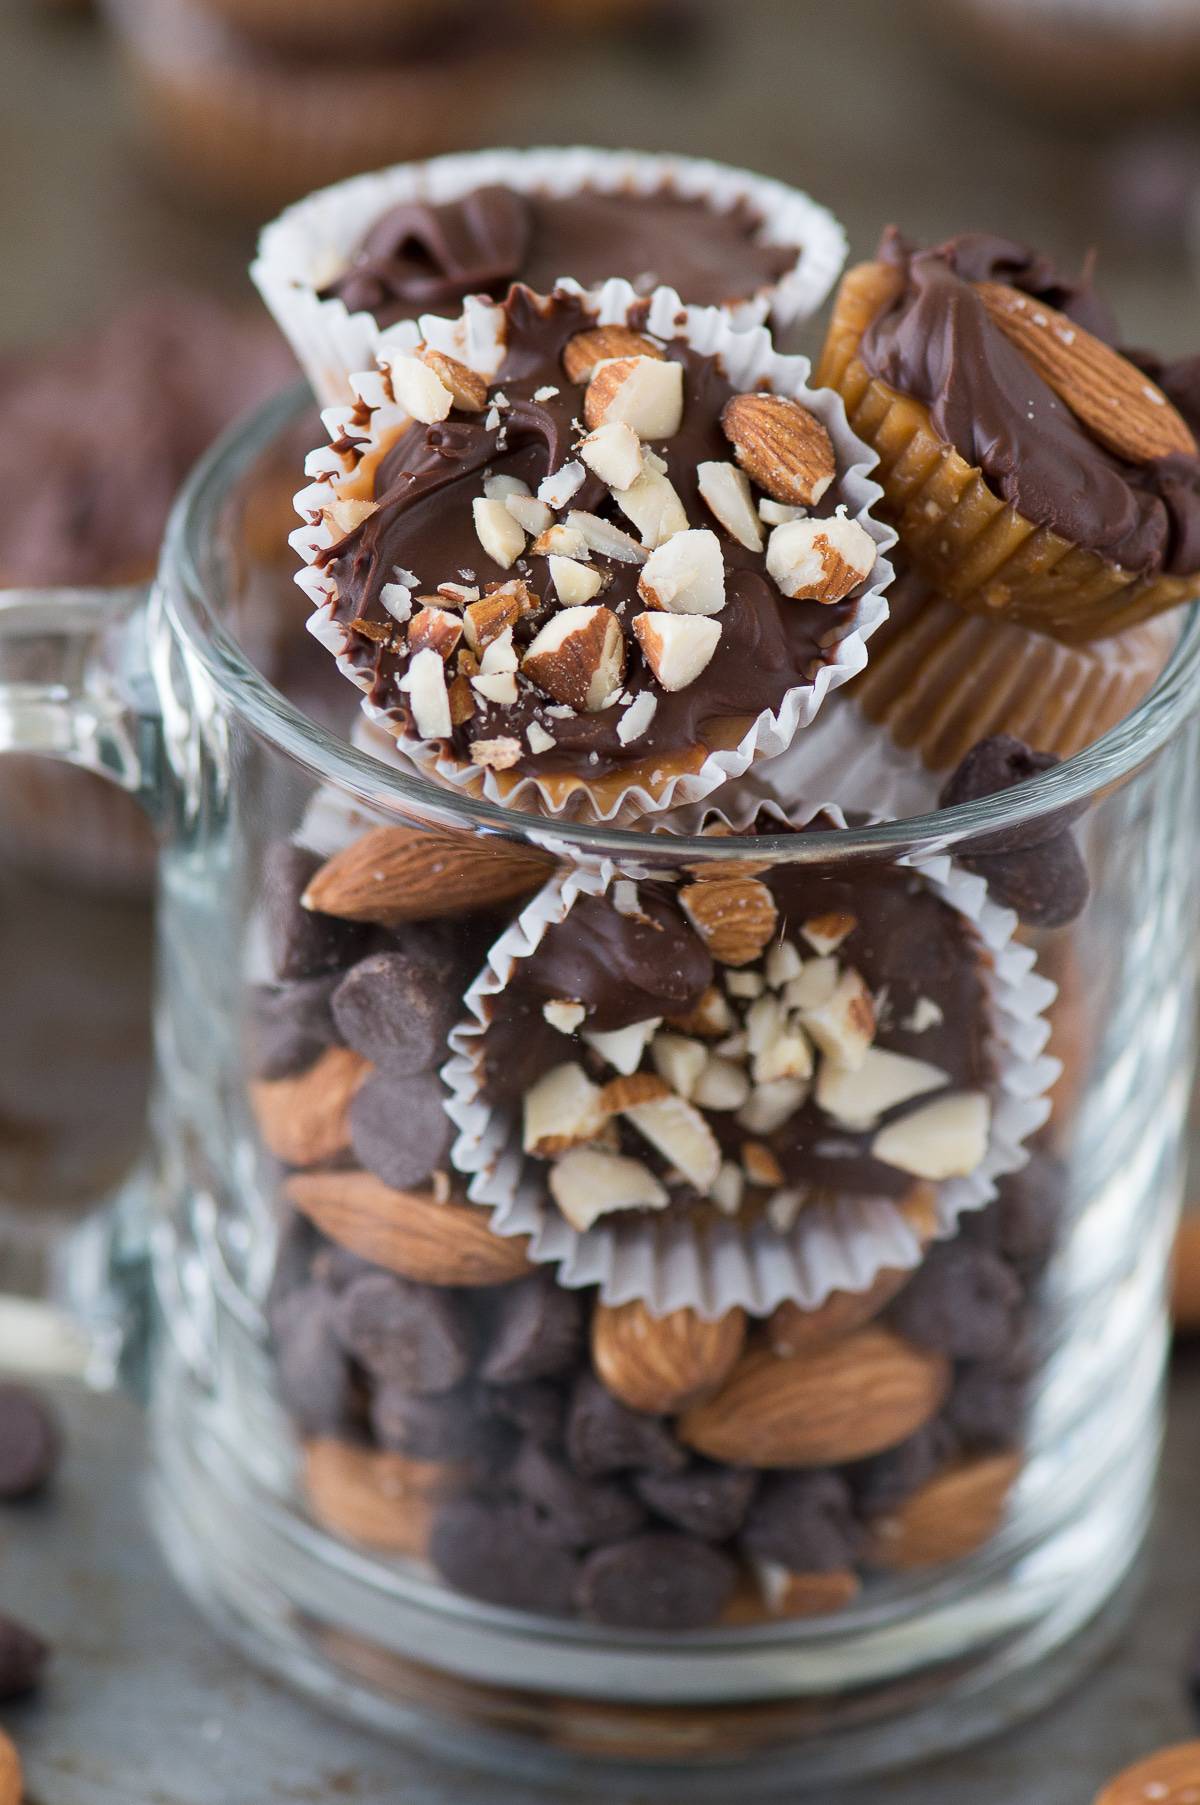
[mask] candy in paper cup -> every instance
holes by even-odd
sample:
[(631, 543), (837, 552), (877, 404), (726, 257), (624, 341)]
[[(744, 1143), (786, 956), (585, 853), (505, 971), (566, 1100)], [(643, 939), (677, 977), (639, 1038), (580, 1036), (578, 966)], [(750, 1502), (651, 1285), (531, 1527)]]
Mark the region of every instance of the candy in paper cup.
[[(780, 755), (815, 719), (827, 695), (863, 670), (869, 637), (885, 617), (893, 533), (873, 516), (872, 454), (847, 430), (839, 397), (808, 385), (808, 360), (776, 353), (764, 328), (738, 333), (716, 309), (684, 308), (669, 289), (642, 301), (628, 283), (613, 280), (594, 303), (569, 285), (544, 298), (517, 288), (504, 306), (471, 300), (456, 321), (425, 318), (394, 328), (381, 345), (379, 367), (356, 377), (357, 404), (324, 412), (330, 443), (306, 460), (312, 482), (295, 499), (304, 524), (290, 539), (306, 564), (296, 578), (314, 606), (309, 628), (364, 694), (367, 714), (401, 738), (403, 752), (422, 772), (468, 794), (544, 816), (621, 823), (702, 800), (759, 761)], [(465, 515), (466, 506), (498, 509), (509, 526), (508, 502), (486, 498), (488, 483), (506, 482), (475, 463), (506, 456), (505, 334), (548, 334), (569, 324), (578, 336), (602, 326), (636, 332), (655, 354), (641, 364), (689, 357), (700, 406), (702, 359), (713, 359), (722, 377), (715, 410), (729, 390), (747, 399), (764, 391), (799, 403), (827, 439), (832, 483), (814, 494), (811, 510), (773, 507), (760, 521), (748, 484), (743, 502), (754, 523), (746, 539), (720, 533), (696, 472), (720, 470), (741, 481), (725, 436), (700, 421), (696, 462), (668, 430), (658, 437), (666, 457), (642, 450), (644, 481), (663, 481), (695, 544), (717, 564), (721, 595), (693, 611), (714, 616), (743, 591), (776, 603), (770, 619), (762, 616), (763, 664), (739, 654), (760, 618), (739, 598), (728, 636), (717, 633), (697, 671), (662, 680), (621, 611), (647, 607), (629, 575), (684, 544), (677, 526), (646, 546), (609, 522), (571, 500), (596, 492), (595, 507), (617, 498), (623, 522), (630, 491), (611, 488), (576, 459), (570, 408), (583, 407), (585, 380), (565, 381), (555, 355), (539, 352), (557, 379), (514, 405), (524, 444), (534, 444), (532, 418), (546, 438), (548, 471), (536, 498), (518, 484), (554, 527), (498, 557)], [(388, 598), (406, 587), (405, 618), (431, 602), (469, 615), (481, 556), (544, 614), (548, 589), (533, 590), (530, 558), (564, 527), (568, 535), (603, 529), (602, 537), (561, 562), (580, 576), (575, 560), (605, 559), (595, 609), (579, 608), (579, 618), (605, 615), (631, 666), (604, 698), (571, 708), (556, 688), (534, 694), (525, 663), (505, 706), (485, 683), (459, 681), (460, 650), (433, 675), (466, 694), (467, 714), (456, 727), (439, 700), (425, 718), (445, 722), (434, 738), (414, 699), (415, 657)], [(469, 408), (435, 429), (454, 438), (465, 519), (457, 569), (415, 574), (399, 563), (377, 599), (379, 620), (351, 615), (328, 550), (370, 540), (377, 474), (389, 450), (414, 423), (395, 393), (428, 380), (428, 366), (413, 356), (424, 333), (425, 354), (452, 359), (483, 380)], [(813, 572), (796, 581), (804, 600), (779, 602), (779, 536), (806, 532), (821, 544), (820, 570), (834, 573), (827, 591)], [(693, 634), (698, 624), (674, 601), (661, 614), (674, 632)], [(412, 455), (426, 458), (429, 485), (442, 483), (441, 465), (428, 463), (435, 427)], [(473, 715), (488, 726), (486, 736), (459, 726)], [(838, 568), (831, 538), (855, 561)], [(707, 451), (731, 453), (724, 464), (702, 462)], [(688, 509), (671, 490), (670, 475), (680, 482)], [(549, 566), (560, 602), (559, 567)]]
[[(351, 312), (339, 297), (322, 298), (323, 291), (345, 271), (359, 242), (374, 223), (399, 204), (452, 202), (482, 187), (497, 185), (525, 194), (570, 195), (585, 189), (606, 193), (652, 194), (664, 190), (701, 200), (719, 213), (741, 206), (761, 217), (760, 241), (795, 248), (795, 260), (780, 279), (725, 307), (730, 323), (743, 329), (772, 319), (779, 332), (811, 317), (824, 303), (845, 262), (846, 240), (842, 227), (827, 210), (796, 189), (762, 176), (703, 159), (578, 147), (565, 149), (491, 150), (407, 163), (335, 184), (290, 207), (263, 231), (251, 275), (324, 405), (351, 400), (349, 377), (374, 363), (382, 330), (369, 312)], [(572, 278), (577, 272), (563, 268), (554, 278)]]
[[(989, 1111), (979, 1156), (966, 1175), (909, 1187), (901, 1196), (828, 1192), (781, 1219), (769, 1208), (744, 1222), (734, 1214), (669, 1208), (604, 1214), (590, 1224), (573, 1228), (549, 1195), (547, 1164), (524, 1154), (518, 1107), (494, 1107), (483, 1094), (482, 1036), (499, 1011), (514, 974), (584, 897), (600, 897), (627, 912), (637, 880), (624, 873), (576, 870), (554, 878), (497, 941), (466, 997), (467, 1015), (450, 1037), (453, 1054), (441, 1074), (452, 1095), (447, 1107), (459, 1131), (452, 1162), (468, 1179), (468, 1196), (491, 1213), (492, 1228), (501, 1235), (528, 1235), (532, 1260), (554, 1267), (561, 1284), (596, 1288), (611, 1305), (638, 1299), (658, 1314), (687, 1306), (712, 1319), (738, 1306), (762, 1318), (786, 1300), (813, 1311), (834, 1292), (865, 1290), (882, 1269), (914, 1269), (928, 1243), (912, 1207), (919, 1191), (933, 1210), (935, 1237), (950, 1236), (963, 1213), (981, 1208), (995, 1195), (997, 1180), (1026, 1163), (1025, 1142), (1049, 1116), (1048, 1090), (1058, 1074), (1058, 1062), (1045, 1054), (1053, 986), (1036, 973), (1034, 953), (1014, 940), (1015, 916), (990, 900), (984, 882), (937, 856), (901, 861), (896, 868), (916, 871), (929, 892), (960, 917), (975, 948), (988, 1017)], [(799, 828), (822, 813), (837, 826), (844, 822), (837, 810), (793, 812), (787, 824)], [(747, 820), (763, 805), (746, 802)], [(571, 1062), (571, 1042), (564, 1040), (564, 1061)]]

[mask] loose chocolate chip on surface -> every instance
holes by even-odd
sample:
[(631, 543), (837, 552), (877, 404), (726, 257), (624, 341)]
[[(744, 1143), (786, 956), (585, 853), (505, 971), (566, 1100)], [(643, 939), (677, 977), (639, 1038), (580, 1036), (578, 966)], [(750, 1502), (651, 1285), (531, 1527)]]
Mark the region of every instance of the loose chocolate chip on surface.
[(0, 1614), (0, 1700), (5, 1701), (23, 1696), (37, 1687), (50, 1653), (49, 1645), (33, 1631), (10, 1617)]
[(461, 1460), (484, 1456), (488, 1449), (486, 1426), (481, 1424), (471, 1394), (465, 1390), (434, 1396), (417, 1396), (401, 1385), (385, 1383), (374, 1390), (369, 1409), (371, 1429), (382, 1448), (420, 1460)]
[(1022, 1300), (1021, 1285), (1008, 1264), (987, 1249), (958, 1239), (935, 1246), (890, 1308), (891, 1324), (900, 1335), (918, 1346), (963, 1360), (997, 1358), (1011, 1345)]
[(492, 1384), (504, 1384), (556, 1376), (570, 1372), (578, 1363), (584, 1335), (583, 1309), (579, 1294), (565, 1288), (543, 1273), (505, 1287), (495, 1296), (496, 1314), (489, 1344), (480, 1368), (481, 1378)]
[(336, 974), (303, 979), (279, 987), (259, 985), (251, 996), (250, 1029), (254, 1075), (267, 1081), (292, 1076), (309, 1068), (328, 1047), (340, 1041), (331, 1011), (331, 999), (338, 982)]
[(368, 1079), (355, 1094), (350, 1111), (351, 1141), (355, 1155), (364, 1167), (392, 1188), (409, 1189), (423, 1185), (434, 1171), (446, 1166), (454, 1134), (453, 1126), (444, 1109), (445, 1090), (435, 1074), (427, 1073), (403, 1079), (379, 1076)]
[(4, 1384), (0, 1386), (0, 1500), (15, 1500), (35, 1495), (48, 1484), (57, 1466), (61, 1448), (59, 1432), (49, 1409), (33, 1391), (22, 1385)]
[(270, 847), (263, 865), (263, 897), (269, 943), (276, 976), (281, 980), (302, 979), (342, 968), (352, 961), (365, 942), (362, 926), (302, 908), (301, 897), (322, 861), (315, 855), (286, 841)]
[(447, 1036), (462, 1015), (462, 977), (457, 960), (436, 956), (427, 960), (406, 952), (378, 952), (359, 961), (339, 982), (332, 1000), (333, 1016), (343, 1041), (372, 1062), (387, 1076), (404, 1077), (442, 1065), (448, 1055)]
[(306, 1434), (322, 1434), (344, 1429), (354, 1416), (354, 1393), (350, 1363), (334, 1327), (335, 1302), (331, 1294), (318, 1284), (309, 1284), (291, 1293), (274, 1311), (272, 1319), (278, 1389), (285, 1407)]
[(584, 1561), (576, 1593), (576, 1604), (585, 1617), (613, 1627), (666, 1631), (698, 1630), (714, 1622), (727, 1604), (736, 1584), (737, 1568), (729, 1556), (694, 1537), (670, 1531), (651, 1531), (594, 1551)]
[(534, 1511), (545, 1533), (564, 1546), (582, 1549), (604, 1544), (633, 1535), (646, 1521), (645, 1509), (624, 1481), (586, 1479), (531, 1440), (522, 1447), (511, 1472), (511, 1482)]
[(688, 1456), (662, 1420), (636, 1412), (618, 1401), (589, 1371), (580, 1375), (572, 1394), (567, 1420), (566, 1443), (568, 1456), (576, 1471), (587, 1477), (598, 1477), (628, 1469), (638, 1469), (661, 1473), (678, 1471), (687, 1464)]
[(750, 1508), (740, 1536), (741, 1545), (753, 1558), (780, 1563), (796, 1572), (830, 1572), (852, 1566), (859, 1542), (850, 1487), (840, 1474), (818, 1471), (807, 1473), (767, 1474)]
[(672, 1525), (708, 1541), (723, 1541), (733, 1536), (742, 1525), (759, 1481), (755, 1470), (699, 1461), (677, 1474), (640, 1473), (634, 1477), (635, 1490), (649, 1508)]
[(333, 1318), (335, 1329), (348, 1352), (378, 1380), (392, 1381), (417, 1394), (440, 1394), (456, 1388), (469, 1372), (471, 1348), (469, 1329), (461, 1304), (442, 1289), (410, 1283), (389, 1273), (375, 1272), (353, 1280), (338, 1297)]
[(458, 1590), (499, 1606), (557, 1615), (569, 1613), (579, 1576), (578, 1557), (543, 1533), (528, 1507), (466, 1499), (443, 1504), (434, 1522), (430, 1542), (430, 1561), (448, 1584)]

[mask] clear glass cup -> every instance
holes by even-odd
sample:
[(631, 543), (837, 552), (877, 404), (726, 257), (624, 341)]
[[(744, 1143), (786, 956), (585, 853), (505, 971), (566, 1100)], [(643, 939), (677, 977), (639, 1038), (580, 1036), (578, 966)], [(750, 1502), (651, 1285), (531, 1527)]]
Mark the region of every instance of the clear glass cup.
[[(1166, 1327), (1163, 1280), (1179, 1197), (1195, 1003), (1191, 907), (1200, 618), (1188, 619), (1170, 666), (1133, 717), (1068, 764), (986, 800), (885, 826), (743, 838), (654, 838), (654, 868), (666, 880), (728, 877), (749, 855), (769, 875), (793, 867), (864, 890), (898, 860), (1011, 849), (1070, 827), (1087, 863), (1091, 900), (1070, 927), (1020, 932), (1059, 991), (1045, 1011), (1062, 1071), (1030, 1168), (1004, 1181), (1001, 1201), (960, 1221), (957, 1244), (1007, 1274), (1007, 1336), (987, 1358), (920, 1330), (940, 1374), (933, 1398), (878, 1453), (957, 1412), (952, 1450), (907, 1477), (896, 1461), (886, 1504), (865, 1520), (861, 1436), (816, 1462), (858, 1512), (854, 1563), (796, 1576), (744, 1560), (735, 1530), (708, 1540), (731, 1583), (706, 1624), (676, 1631), (597, 1622), (573, 1610), (579, 1570), (597, 1549), (672, 1523), (630, 1502), (641, 1455), (616, 1461), (609, 1527), (557, 1531), (543, 1500), (528, 1559), (566, 1571), (558, 1614), (481, 1600), (445, 1582), (427, 1557), (444, 1512), (470, 1496), (485, 1512), (521, 1489), (513, 1474), (521, 1433), (561, 1468), (560, 1429), (479, 1405), (478, 1364), (509, 1294), (528, 1281), (520, 1244), (492, 1233), (486, 1211), (431, 1179), (417, 1195), (362, 1174), (348, 1140), (347, 1100), (365, 1074), (324, 1029), (264, 1052), (262, 1011), (408, 932), (339, 926), (274, 966), (265, 900), (292, 836), (360, 848), (360, 891), (387, 877), (383, 852), (400, 860), (399, 914), (450, 913), (449, 945), (462, 952), (482, 917), (460, 915), (462, 885), (503, 911), (550, 863), (544, 824), (451, 794), (359, 750), (267, 681), (247, 655), (262, 547), (247, 524), (264, 474), (302, 403), (294, 397), (266, 408), (209, 456), (176, 511), (153, 596), (0, 597), (0, 746), (61, 757), (108, 775), (144, 801), (161, 837), (156, 1087), (151, 1168), (109, 1228), (110, 1269), (136, 1272), (144, 1248), (154, 1312), (145, 1376), (152, 1418), (154, 1523), (177, 1573), (202, 1608), (250, 1656), (359, 1718), (462, 1756), (542, 1771), (587, 1756), (679, 1796), (726, 1796), (729, 1782), (795, 1784), (886, 1768), (976, 1736), (1042, 1704), (1106, 1644), (1122, 1618), (1153, 1492)], [(386, 1433), (377, 1368), (329, 1347), (331, 1297), (390, 1272), (440, 1347), (441, 1376), (392, 1377)], [(821, 1328), (794, 1358), (833, 1359), (850, 1420), (874, 1406), (913, 1354), (887, 1287), (871, 1304)], [(645, 834), (555, 824), (552, 857), (588, 869), (643, 870)], [(597, 1392), (589, 1339), (576, 1337), (538, 1396)], [(844, 1354), (868, 1345), (876, 1362), (866, 1392)], [(683, 1432), (671, 1410), (651, 1420), (660, 1452)], [(761, 1360), (766, 1330), (752, 1321), (744, 1335)], [(762, 1465), (787, 1467), (767, 1430)], [(968, 1381), (975, 1399), (974, 1429), (961, 1429)], [(590, 1317), (596, 1298), (583, 1286), (573, 1308)], [(293, 891), (322, 862), (291, 868)]]

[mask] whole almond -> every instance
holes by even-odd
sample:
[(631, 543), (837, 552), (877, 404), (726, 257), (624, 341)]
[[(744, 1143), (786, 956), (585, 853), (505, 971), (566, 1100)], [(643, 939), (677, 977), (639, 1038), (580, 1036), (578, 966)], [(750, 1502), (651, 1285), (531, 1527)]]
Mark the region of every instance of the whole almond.
[(328, 1163), (350, 1146), (349, 1111), (354, 1095), (371, 1070), (371, 1063), (349, 1048), (331, 1047), (305, 1072), (297, 1076), (257, 1082), (250, 1087), (251, 1101), (261, 1137), (268, 1150), (287, 1165), (302, 1167)]
[(615, 324), (595, 328), (579, 333), (569, 340), (564, 350), (562, 361), (566, 377), (573, 383), (588, 383), (597, 364), (604, 361), (633, 357), (648, 357), (660, 360), (666, 355), (656, 343), (629, 327)]
[[(834, 1340), (875, 1319), (912, 1277), (915, 1269), (883, 1268), (862, 1292), (834, 1291), (817, 1309), (805, 1310), (791, 1300), (780, 1304), (767, 1320), (766, 1335), (776, 1354), (798, 1354)], [(927, 1247), (937, 1229), (936, 1188), (923, 1183), (916, 1185), (900, 1207), (917, 1237)]]
[(1053, 307), (1002, 283), (982, 282), (974, 285), (991, 319), (1054, 392), (1102, 445), (1127, 462), (1142, 463), (1177, 452), (1194, 457), (1198, 448), (1192, 432), (1161, 389), (1124, 357)]
[(304, 1444), (304, 1477), (309, 1504), (315, 1518), (333, 1533), (374, 1548), (421, 1557), (426, 1551), (432, 1516), (437, 1502), (466, 1488), (470, 1472), (468, 1464), (417, 1460), (395, 1453), (351, 1444), (330, 1438), (318, 1438)]
[(434, 916), (466, 914), (520, 898), (539, 888), (556, 867), (549, 854), (487, 836), (452, 833), (442, 829), (383, 827), (370, 831), (333, 856), (315, 873), (302, 900), (306, 909), (389, 927)]
[(1195, 1805), (1200, 1799), (1200, 1739), (1162, 1749), (1126, 1769), (1107, 1784), (1097, 1796), (1093, 1805)]
[(416, 354), (435, 374), (452, 395), (455, 407), (467, 412), (482, 412), (487, 405), (488, 386), (485, 378), (458, 360), (423, 344)]
[(597, 1304), (592, 1323), (592, 1356), (596, 1372), (608, 1390), (634, 1409), (655, 1414), (672, 1414), (719, 1386), (730, 1373), (744, 1346), (747, 1324), (742, 1310), (735, 1308), (715, 1321), (707, 1321), (687, 1307), (655, 1318), (639, 1300), (616, 1306)]
[(943, 1357), (917, 1349), (885, 1329), (872, 1325), (858, 1330), (824, 1348), (789, 1357), (777, 1356), (764, 1342), (747, 1349), (719, 1392), (686, 1411), (677, 1427), (679, 1438), (694, 1450), (715, 1460), (770, 1468), (836, 1465), (883, 1451), (908, 1438), (934, 1416), (945, 1400), (950, 1381), (950, 1365)]
[(733, 397), (725, 406), (720, 423), (742, 469), (773, 500), (806, 508), (821, 498), (836, 475), (836, 460), (831, 438), (821, 421), (794, 399), (763, 393), (748, 393)]
[(729, 966), (743, 966), (755, 960), (774, 936), (777, 923), (777, 909), (770, 890), (752, 877), (698, 881), (684, 887), (679, 894), (679, 902), (715, 960)]
[(0, 1805), (20, 1805), (24, 1797), (24, 1780), (22, 1764), (16, 1746), (8, 1735), (0, 1729)]
[(991, 1539), (1000, 1525), (1008, 1495), (1023, 1463), (1018, 1453), (1002, 1453), (955, 1462), (913, 1493), (896, 1511), (873, 1522), (867, 1555), (870, 1564), (890, 1570), (916, 1569), (961, 1559)]
[(395, 1190), (365, 1171), (334, 1171), (293, 1174), (283, 1188), (289, 1201), (331, 1239), (363, 1259), (421, 1283), (467, 1287), (491, 1286), (524, 1276), (530, 1271), (525, 1237), (505, 1238), (492, 1233), (485, 1211), (462, 1203), (436, 1201), (431, 1193)]

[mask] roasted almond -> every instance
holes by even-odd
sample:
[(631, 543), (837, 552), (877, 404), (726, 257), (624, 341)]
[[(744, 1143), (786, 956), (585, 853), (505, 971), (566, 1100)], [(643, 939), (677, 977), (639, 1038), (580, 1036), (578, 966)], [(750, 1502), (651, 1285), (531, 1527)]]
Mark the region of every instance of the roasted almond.
[(488, 837), (454, 833), (438, 828), (383, 827), (370, 831), (331, 858), (316, 872), (302, 899), (306, 909), (389, 927), (434, 916), (459, 915), (490, 908), (533, 893), (556, 868), (550, 855)]
[(16, 1746), (5, 1732), (0, 1731), (0, 1805), (21, 1805), (25, 1795), (22, 1763)]
[(733, 447), (737, 462), (755, 484), (775, 501), (806, 508), (821, 499), (836, 476), (836, 460), (831, 438), (821, 421), (794, 399), (765, 393), (748, 393), (735, 396), (726, 404), (721, 417), (722, 430)]
[(587, 713), (599, 712), (611, 704), (620, 689), (625, 667), (626, 643), (617, 617), (602, 604), (562, 608), (542, 627), (524, 654), (521, 670), (540, 689), (559, 703)]
[(1094, 1805), (1195, 1805), (1200, 1799), (1200, 1739), (1161, 1749), (1126, 1769), (1107, 1784), (1094, 1801)]
[(336, 1046), (328, 1049), (308, 1070), (296, 1076), (253, 1083), (249, 1091), (261, 1139), (272, 1154), (290, 1166), (304, 1167), (331, 1162), (350, 1145), (349, 1108), (356, 1091), (372, 1069), (369, 1061), (350, 1049)]
[(1009, 1493), (1023, 1463), (1018, 1453), (1004, 1453), (957, 1461), (919, 1488), (895, 1511), (873, 1522), (865, 1558), (873, 1565), (890, 1570), (916, 1569), (961, 1559), (991, 1539), (1000, 1525)]
[(575, 335), (566, 345), (562, 360), (565, 374), (572, 383), (588, 383), (597, 364), (603, 361), (631, 357), (664, 358), (665, 352), (651, 340), (629, 327), (614, 324), (594, 328)]
[(1098, 441), (1124, 461), (1142, 463), (1174, 453), (1195, 456), (1197, 447), (1192, 431), (1161, 389), (1124, 357), (1053, 307), (1005, 284), (984, 282), (974, 285), (992, 320), (1032, 367)]
[(328, 1237), (365, 1260), (423, 1284), (477, 1287), (506, 1283), (531, 1271), (525, 1237), (507, 1238), (493, 1234), (484, 1210), (456, 1202), (438, 1202), (432, 1193), (394, 1190), (371, 1174), (353, 1169), (294, 1174), (283, 1186), (287, 1199)]
[(334, 1534), (373, 1548), (420, 1557), (426, 1551), (433, 1512), (438, 1501), (465, 1489), (471, 1473), (468, 1464), (417, 1460), (403, 1455), (320, 1437), (304, 1444), (304, 1478), (310, 1510), (320, 1523)]
[(433, 371), (452, 396), (455, 407), (467, 412), (482, 412), (488, 404), (488, 386), (485, 378), (458, 360), (427, 345), (422, 345), (416, 354), (424, 364)]
[(738, 878), (701, 880), (684, 887), (678, 895), (681, 905), (714, 958), (722, 964), (736, 967), (752, 963), (772, 939), (777, 926), (777, 910), (770, 889), (752, 878)]
[(595, 1370), (607, 1389), (635, 1410), (658, 1414), (673, 1414), (720, 1385), (731, 1371), (743, 1348), (746, 1332), (745, 1313), (735, 1308), (717, 1320), (709, 1322), (687, 1307), (656, 1318), (640, 1300), (617, 1306), (598, 1304), (592, 1319), (592, 1354)]
[(764, 1342), (747, 1349), (719, 1392), (686, 1411), (677, 1428), (681, 1441), (714, 1460), (773, 1468), (836, 1465), (883, 1451), (906, 1439), (937, 1413), (947, 1394), (952, 1369), (943, 1357), (917, 1349), (885, 1329), (869, 1325), (825, 1347), (792, 1357), (777, 1356)]
[[(868, 1287), (859, 1292), (833, 1291), (822, 1305), (807, 1311), (790, 1300), (779, 1305), (767, 1320), (766, 1334), (777, 1355), (796, 1355), (823, 1346), (875, 1319), (913, 1276), (913, 1269), (882, 1268)], [(934, 1187), (920, 1183), (901, 1207), (918, 1238), (927, 1246), (937, 1231), (936, 1194)]]

